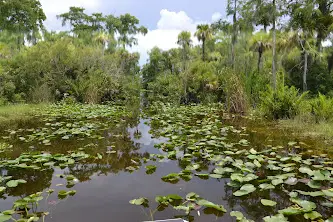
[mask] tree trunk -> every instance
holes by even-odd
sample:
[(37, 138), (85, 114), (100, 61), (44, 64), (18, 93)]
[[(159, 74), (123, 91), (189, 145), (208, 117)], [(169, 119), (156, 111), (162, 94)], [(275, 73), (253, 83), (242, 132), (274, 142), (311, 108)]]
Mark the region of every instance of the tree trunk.
[(272, 66), (272, 71), (273, 85), (274, 91), (276, 88), (276, 56), (276, 0), (273, 0), (273, 45)]
[(232, 45), (232, 67), (235, 68), (235, 46), (237, 37), (236, 36), (237, 29), (236, 25), (237, 19), (236, 15), (237, 16), (236, 12), (237, 8), (237, 0), (234, 0), (234, 6), (233, 23), (233, 28)]
[(205, 61), (205, 41), (203, 38), (202, 42), (203, 42), (202, 48), (202, 52), (203, 56), (202, 54), (202, 60)]
[(308, 53), (305, 49), (304, 51), (304, 64), (303, 79), (303, 91), (306, 92), (307, 90), (307, 79), (308, 63)]
[(183, 53), (182, 51), (183, 57), (183, 71), (185, 71), (186, 65), (186, 57), (185, 59), (186, 55), (186, 51), (184, 46), (183, 48)]

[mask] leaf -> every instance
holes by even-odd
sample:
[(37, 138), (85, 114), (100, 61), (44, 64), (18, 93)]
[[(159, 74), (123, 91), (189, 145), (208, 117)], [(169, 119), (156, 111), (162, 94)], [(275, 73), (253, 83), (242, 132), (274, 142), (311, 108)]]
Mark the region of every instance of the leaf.
[(7, 187), (13, 188), (18, 186), (20, 184), (27, 183), (27, 181), (21, 179), (19, 180), (11, 180), (6, 183)]
[(208, 179), (209, 178), (209, 174), (195, 174), (195, 176), (196, 176), (203, 179)]
[(0, 187), (0, 192), (3, 192), (6, 188), (7, 187)]
[(319, 189), (321, 187), (321, 183), (317, 181), (310, 180), (307, 184), (308, 186), (315, 189)]
[(146, 169), (146, 174), (152, 174), (156, 171), (157, 167), (153, 165), (149, 165), (145, 167)]
[(222, 175), (218, 174), (210, 174), (209, 176), (213, 178), (219, 179), (222, 178)]
[(265, 199), (261, 199), (261, 203), (265, 206), (274, 206), (278, 203), (277, 202)]
[(313, 212), (306, 213), (304, 214), (304, 218), (307, 219), (314, 220), (322, 217), (323, 216), (319, 213), (315, 211), (311, 211)]
[(193, 201), (197, 200), (198, 197), (199, 199), (199, 195), (193, 192), (191, 192), (186, 195), (186, 200), (190, 200)]
[(320, 170), (320, 171), (318, 170), (313, 172), (313, 176), (312, 179), (317, 181), (321, 181), (328, 180), (330, 179), (330, 175), (329, 171)]
[(263, 190), (273, 189), (276, 187), (271, 184), (263, 183), (265, 184), (260, 184), (259, 187)]
[(300, 193), (300, 194), (314, 197), (323, 196), (325, 195), (325, 193), (321, 191), (307, 192), (298, 190), (296, 191)]
[(298, 215), (303, 213), (302, 209), (298, 208), (291, 207), (287, 208), (286, 208), (282, 210), (277, 211), (280, 213), (278, 214), (288, 215), (286, 216), (293, 215)]
[(130, 204), (137, 205), (139, 206), (144, 204), (149, 202), (148, 201), (146, 198), (137, 198), (139, 199), (134, 199), (129, 201)]
[(268, 216), (263, 218), (264, 221), (267, 222), (288, 222), (288, 219), (286, 217), (285, 218), (283, 214), (278, 214), (274, 216)]
[(102, 159), (104, 157), (99, 153), (97, 153), (97, 159)]
[(305, 212), (309, 212), (315, 209), (316, 208), (316, 204), (310, 201), (304, 200), (302, 200), (298, 198), (291, 198), (290, 200), (294, 203), (295, 203), (301, 207), (302, 207)]
[(288, 178), (286, 181), (284, 181), (285, 184), (292, 185), (296, 185), (298, 181), (297, 178), (293, 177)]
[(4, 222), (9, 220), (13, 217), (10, 215), (5, 215), (1, 213), (0, 214), (0, 222)]
[(324, 221), (327, 222), (333, 222), (333, 217), (331, 217), (326, 220)]
[(244, 216), (241, 212), (237, 211), (232, 211), (231, 213), (230, 211), (230, 216), (235, 217), (236, 217), (237, 221), (241, 221), (244, 217)]
[(170, 194), (166, 196), (168, 199), (178, 200), (182, 200), (182, 197), (176, 194)]
[(246, 195), (255, 191), (257, 189), (251, 184), (247, 184), (243, 185), (240, 189), (241, 190), (239, 190), (232, 194), (235, 196), (241, 196)]
[(225, 208), (221, 205), (217, 205), (213, 203), (203, 199), (201, 201), (200, 199), (197, 203), (198, 205), (207, 207), (208, 208), (212, 208), (222, 212), (227, 212)]
[(276, 179), (273, 179), (272, 182), (273, 185), (276, 186), (283, 183), (283, 180), (280, 178)]
[(313, 174), (313, 172), (310, 168), (306, 167), (300, 167), (299, 170), (299, 172), (306, 174), (308, 174), (310, 176), (314, 175)]
[(333, 197), (333, 189), (332, 188), (327, 190), (322, 190), (322, 192), (326, 195), (324, 196)]

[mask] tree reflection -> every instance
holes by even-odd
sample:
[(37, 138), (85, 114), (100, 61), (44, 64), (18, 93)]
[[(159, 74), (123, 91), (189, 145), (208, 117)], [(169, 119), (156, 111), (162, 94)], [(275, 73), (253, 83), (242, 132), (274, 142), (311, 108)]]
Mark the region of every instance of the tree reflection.
[(12, 180), (21, 179), (22, 179), (28, 182), (27, 183), (21, 184), (20, 183), (18, 187), (6, 189), (6, 193), (10, 196), (24, 197), (44, 190), (50, 187), (51, 185), (52, 180), (52, 176), (54, 172), (54, 170), (49, 168), (49, 169), (40, 170), (26, 169), (8, 169), (8, 170), (4, 176), (7, 175), (11, 175), (13, 176)]

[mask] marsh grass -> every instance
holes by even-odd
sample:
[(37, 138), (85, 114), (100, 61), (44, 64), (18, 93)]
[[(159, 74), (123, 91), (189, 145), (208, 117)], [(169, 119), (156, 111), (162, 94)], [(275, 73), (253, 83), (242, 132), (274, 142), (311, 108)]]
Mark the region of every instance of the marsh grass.
[(326, 144), (333, 147), (333, 121), (323, 121), (319, 122), (313, 121), (308, 118), (306, 118), (303, 116), (298, 116), (293, 119), (289, 119), (279, 120), (278, 123), (278, 127), (291, 129), (296, 133), (300, 135), (318, 139), (323, 139)]
[(0, 106), (0, 126), (3, 126), (11, 123), (15, 123), (28, 121), (32, 119), (34, 117), (34, 113), (38, 112), (38, 110), (40, 110), (46, 107), (46, 104), (18, 104), (16, 105)]

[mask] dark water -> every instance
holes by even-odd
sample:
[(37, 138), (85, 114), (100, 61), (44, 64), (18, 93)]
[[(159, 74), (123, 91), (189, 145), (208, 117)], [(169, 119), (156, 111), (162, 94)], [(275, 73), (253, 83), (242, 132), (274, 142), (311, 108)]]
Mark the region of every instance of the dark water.
[[(117, 127), (114, 126), (104, 132), (104, 139), (100, 140), (94, 139), (75, 140), (65, 141), (59, 140), (50, 146), (45, 146), (41, 144), (28, 144), (19, 141), (15, 141), (13, 151), (2, 156), (2, 158), (15, 158), (23, 151), (37, 150), (42, 151), (49, 151), (53, 153), (65, 153), (70, 150), (76, 150), (90, 144), (85, 150), (89, 154), (102, 153), (109, 149), (115, 150), (118, 154), (111, 154), (104, 156), (102, 160), (95, 160), (74, 165), (62, 170), (56, 168), (42, 171), (26, 170), (12, 170), (2, 169), (2, 175), (13, 175), (18, 178), (24, 179), (29, 182), (16, 188), (5, 191), (0, 202), (0, 211), (11, 209), (13, 201), (37, 192), (49, 189), (61, 190), (66, 189), (64, 185), (59, 186), (59, 184), (66, 184), (66, 180), (56, 177), (57, 174), (73, 174), (79, 181), (72, 189), (77, 190), (77, 194), (64, 200), (58, 200), (57, 192), (42, 200), (37, 210), (50, 212), (44, 221), (56, 222), (69, 221), (74, 222), (78, 221), (119, 222), (139, 222), (151, 219), (149, 209), (129, 204), (129, 200), (141, 197), (147, 197), (150, 201), (150, 209), (154, 210), (157, 206), (154, 200), (156, 195), (178, 194), (184, 196), (190, 192), (194, 192), (206, 199), (217, 204), (222, 204), (229, 212), (218, 216), (208, 211), (202, 211), (200, 216), (192, 212), (195, 221), (236, 221), (228, 215), (230, 211), (241, 211), (250, 219), (257, 221), (264, 216), (277, 213), (274, 209), (264, 208), (260, 203), (259, 195), (255, 193), (243, 198), (232, 196), (232, 189), (226, 185), (230, 179), (215, 179), (211, 178), (206, 180), (194, 177), (188, 182), (181, 180), (176, 184), (165, 183), (160, 178), (172, 172), (180, 172), (183, 168), (178, 160), (149, 163), (157, 166), (156, 172), (151, 175), (146, 175), (145, 164), (140, 162), (143, 158), (148, 158), (151, 153), (158, 154), (162, 152), (153, 146), (156, 144), (167, 140), (163, 138), (153, 138), (149, 132), (150, 128), (146, 123), (150, 119), (142, 119), (131, 125), (135, 127), (127, 127), (127, 123)], [(324, 152), (327, 148), (323, 142), (300, 137), (289, 131), (276, 130), (273, 126), (259, 122), (241, 119), (224, 120), (226, 125), (234, 125), (236, 129), (240, 129), (246, 125), (245, 135), (229, 135), (229, 140), (245, 138), (250, 142), (251, 147), (260, 147), (268, 145), (285, 145), (291, 141), (302, 141), (315, 152)], [(262, 191), (260, 197), (267, 197), (278, 202), (278, 210), (290, 205), (286, 193), (276, 191), (269, 193), (269, 191)], [(182, 216), (182, 212), (178, 212), (170, 208), (154, 213), (154, 219), (167, 219)], [(133, 160), (140, 163), (141, 168), (131, 173), (125, 168), (133, 165)], [(141, 132), (141, 137), (136, 139), (135, 132)]]

